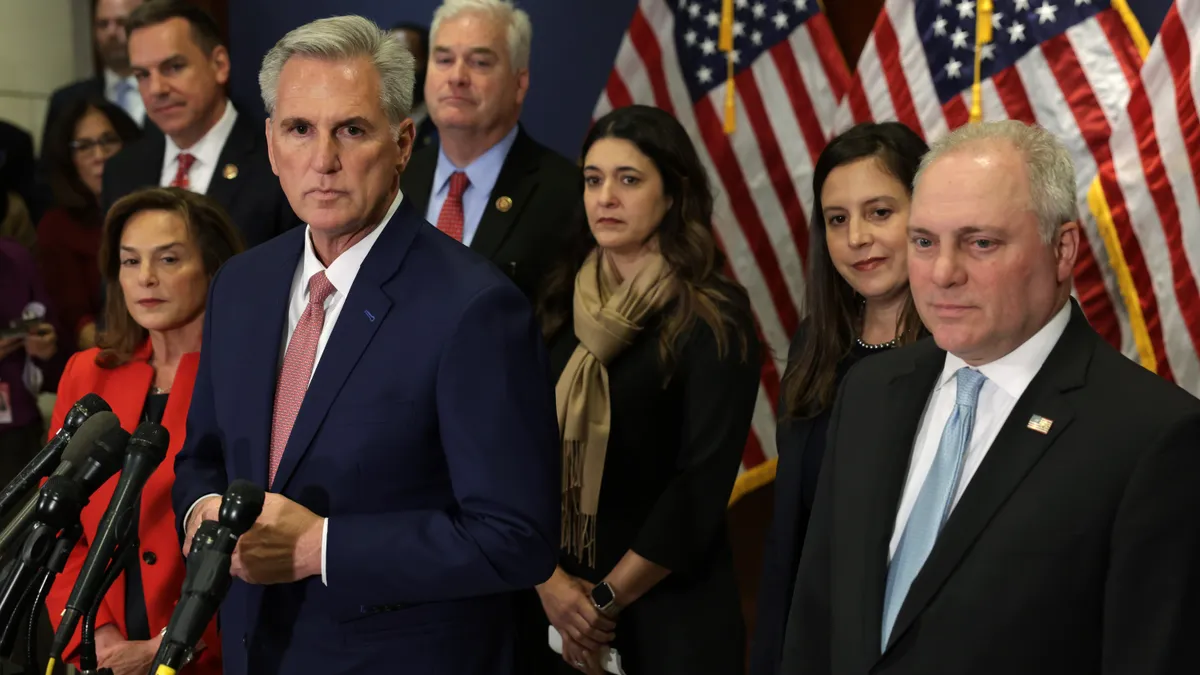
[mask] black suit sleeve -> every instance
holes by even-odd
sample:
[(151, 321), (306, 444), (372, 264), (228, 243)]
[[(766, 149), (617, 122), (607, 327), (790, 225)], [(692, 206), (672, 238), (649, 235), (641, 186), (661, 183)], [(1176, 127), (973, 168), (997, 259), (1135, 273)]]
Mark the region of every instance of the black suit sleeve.
[(1196, 642), (1200, 632), (1200, 449), (1200, 415), (1193, 415), (1166, 429), (1157, 442), (1150, 442), (1134, 470), (1114, 520), (1104, 602), (1104, 638), (1102, 674), (1107, 675), (1180, 675), (1197, 672)]
[(832, 666), (829, 628), (832, 624), (832, 608), (831, 595), (832, 573), (831, 566), (834, 507), (833, 485), (839, 421), (847, 405), (848, 393), (853, 380), (852, 371), (844, 381), (836, 399), (827, 431), (826, 451), (820, 472), (813, 509), (807, 527), (790, 607), (785, 625), (779, 673), (795, 673), (804, 668), (805, 675), (830, 675)]
[(657, 501), (635, 539), (633, 550), (643, 557), (674, 572), (685, 573), (694, 565), (706, 561), (724, 527), (727, 507), (747, 439), (758, 388), (760, 348), (752, 330), (747, 332), (749, 345), (744, 360), (738, 343), (731, 339), (723, 356), (718, 354), (715, 336), (706, 324), (698, 320), (690, 341), (682, 356), (676, 376), (684, 377), (684, 427), (681, 431), (681, 448), (675, 475)]

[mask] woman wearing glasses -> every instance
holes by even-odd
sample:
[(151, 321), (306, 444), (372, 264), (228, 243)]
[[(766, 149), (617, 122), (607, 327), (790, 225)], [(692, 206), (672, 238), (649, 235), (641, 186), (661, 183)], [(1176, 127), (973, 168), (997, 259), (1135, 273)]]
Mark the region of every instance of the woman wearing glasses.
[(46, 290), (66, 331), (60, 343), (68, 353), (95, 345), (95, 317), (100, 311), (100, 276), (97, 263), (103, 217), (100, 197), (104, 167), (108, 159), (140, 134), (138, 127), (120, 108), (104, 100), (80, 100), (65, 110), (48, 136), (45, 154), (55, 198), (55, 208), (47, 212), (38, 226), (38, 256)]

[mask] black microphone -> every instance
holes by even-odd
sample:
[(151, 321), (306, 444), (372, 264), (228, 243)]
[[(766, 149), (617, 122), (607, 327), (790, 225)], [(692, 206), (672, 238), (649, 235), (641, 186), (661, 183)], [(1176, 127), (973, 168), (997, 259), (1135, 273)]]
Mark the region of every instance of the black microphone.
[(223, 497), (219, 513), (219, 521), (206, 521), (201, 524), (193, 538), (180, 600), (167, 627), (151, 671), (152, 675), (172, 675), (186, 664), (194, 647), (201, 638), (205, 629), (217, 612), (231, 584), (230, 564), (239, 537), (251, 528), (261, 513), (265, 497), (264, 489), (246, 480), (237, 480), (230, 485)]
[(30, 490), (49, 474), (52, 468), (59, 463), (61, 457), (71, 438), (87, 419), (101, 411), (111, 412), (110, 406), (97, 394), (89, 393), (79, 399), (66, 414), (62, 427), (49, 442), (21, 471), (13, 480), (0, 491), (0, 517), (7, 515), (25, 495)]
[(90, 544), (88, 553), (67, 603), (50, 649), (50, 656), (54, 661), (59, 659), (82, 617), (99, 601), (104, 590), (108, 567), (118, 546), (129, 537), (134, 511), (140, 503), (140, 494), (149, 477), (165, 458), (169, 445), (169, 432), (159, 424), (147, 422), (138, 426), (128, 443), (123, 468), (109, 505), (99, 525), (95, 539)]
[[(105, 431), (86, 448), (86, 455), (72, 471), (57, 473), (49, 478), (36, 495), (36, 507), (19, 556), (0, 589), (0, 656), (8, 656), (11, 652), (19, 618), (28, 599), (28, 591), (43, 572), (50, 578), (62, 571), (66, 556), (81, 537), (80, 514), (92, 494), (118, 470), (130, 435), (115, 423), (114, 415)], [(84, 439), (90, 420), (71, 443)], [(102, 426), (106, 426), (106, 420), (98, 414), (95, 420)], [(61, 560), (53, 559), (56, 550), (62, 550)]]
[[(100, 411), (89, 418), (81, 425), (71, 438), (62, 455), (60, 464), (50, 476), (55, 477), (69, 473), (72, 469), (83, 463), (100, 437), (109, 430), (120, 426), (119, 418), (110, 411)], [(6, 551), (10, 546), (21, 538), (32, 519), (38, 502), (39, 494), (35, 493), (28, 498), (0, 534), (0, 553)], [(120, 448), (123, 454), (124, 442)]]

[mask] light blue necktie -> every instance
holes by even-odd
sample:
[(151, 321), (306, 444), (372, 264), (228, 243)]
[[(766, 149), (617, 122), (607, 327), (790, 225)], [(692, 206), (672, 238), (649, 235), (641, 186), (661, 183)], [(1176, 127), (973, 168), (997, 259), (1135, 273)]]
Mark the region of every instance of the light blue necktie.
[(130, 96), (134, 90), (134, 88), (127, 79), (122, 79), (117, 82), (115, 87), (116, 101), (117, 105), (132, 117), (134, 116), (131, 109)]
[(881, 650), (885, 649), (898, 614), (912, 583), (926, 560), (949, 513), (961, 473), (963, 458), (970, 441), (980, 391), (987, 378), (978, 371), (963, 367), (956, 372), (957, 386), (955, 407), (944, 428), (934, 461), (919, 493), (889, 567), (884, 602)]

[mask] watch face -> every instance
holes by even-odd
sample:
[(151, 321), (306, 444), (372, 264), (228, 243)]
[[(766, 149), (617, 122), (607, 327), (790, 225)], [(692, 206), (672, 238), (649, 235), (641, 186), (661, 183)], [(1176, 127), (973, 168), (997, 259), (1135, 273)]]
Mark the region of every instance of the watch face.
[(606, 607), (612, 603), (614, 599), (613, 593), (610, 587), (607, 583), (601, 583), (592, 589), (591, 594), (593, 602), (601, 608)]

